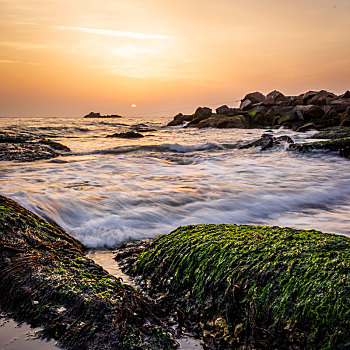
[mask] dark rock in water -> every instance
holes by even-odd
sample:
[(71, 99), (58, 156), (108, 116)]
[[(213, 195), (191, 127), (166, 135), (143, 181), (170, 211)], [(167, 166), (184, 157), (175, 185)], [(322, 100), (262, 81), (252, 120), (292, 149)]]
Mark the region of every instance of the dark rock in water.
[(110, 349), (174, 349), (175, 345), (170, 334), (166, 332), (161, 318), (165, 315), (155, 303), (131, 287), (121, 283), (120, 279), (113, 277), (90, 259), (86, 258), (83, 246), (53, 223), (49, 223), (7, 198), (0, 196), (0, 305), (2, 310), (19, 322), (24, 321), (43, 328), (43, 336), (57, 340), (60, 347), (68, 350), (87, 349), (91, 350)]
[(113, 137), (127, 139), (132, 139), (145, 137), (143, 135), (132, 131), (129, 131), (127, 132), (116, 133), (111, 135), (107, 135), (107, 137)]
[(132, 131), (140, 133), (143, 132), (151, 132), (156, 131), (156, 129), (150, 128), (145, 124), (134, 124), (136, 125), (132, 125), (131, 128)]
[(332, 128), (329, 128), (320, 132), (316, 134), (311, 138), (315, 139), (332, 139), (349, 138), (350, 136), (350, 127), (336, 127)]
[(224, 106), (219, 107), (216, 109), (216, 113), (220, 115), (226, 115), (226, 112), (227, 114), (230, 110), (230, 108), (226, 105), (222, 105)]
[(23, 162), (54, 158), (67, 152), (71, 152), (69, 148), (57, 142), (32, 134), (9, 132), (0, 132), (0, 161), (21, 161)]
[(306, 152), (314, 150), (326, 150), (336, 152), (338, 153), (338, 155), (346, 158), (350, 158), (350, 137), (346, 137), (348, 138), (333, 139), (326, 141), (313, 142), (309, 143), (297, 144), (290, 145), (289, 149), (301, 152)]
[(307, 105), (303, 106), (296, 106), (294, 107), (294, 111), (297, 111), (301, 113), (304, 121), (305, 122), (307, 123), (311, 121), (316, 121), (320, 119), (324, 116), (324, 112), (322, 107), (313, 105)]
[(289, 136), (285, 135), (277, 137), (273, 137), (272, 135), (268, 134), (263, 134), (261, 138), (259, 139), (244, 145), (240, 146), (239, 149), (244, 149), (256, 147), (261, 147), (261, 150), (265, 150), (274, 147), (282, 145), (284, 143), (291, 144), (295, 143), (294, 142)]
[(194, 118), (197, 119), (203, 120), (204, 119), (211, 116), (213, 114), (211, 109), (207, 107), (198, 107), (194, 114)]
[(84, 118), (123, 118), (119, 115), (102, 115), (98, 112), (90, 112), (89, 114), (84, 116)]
[(350, 321), (348, 315), (348, 306), (350, 291), (348, 279), (350, 252), (350, 239), (344, 236), (328, 234), (312, 230), (308, 231), (277, 227), (238, 225), (191, 225), (178, 228), (170, 234), (159, 237), (139, 252), (136, 247), (129, 250), (126, 260), (130, 257), (130, 263), (124, 265), (129, 273), (137, 277), (147, 294), (159, 298), (162, 306), (168, 314), (173, 315), (182, 327), (189, 331), (197, 331), (208, 349), (341, 349), (350, 340)]

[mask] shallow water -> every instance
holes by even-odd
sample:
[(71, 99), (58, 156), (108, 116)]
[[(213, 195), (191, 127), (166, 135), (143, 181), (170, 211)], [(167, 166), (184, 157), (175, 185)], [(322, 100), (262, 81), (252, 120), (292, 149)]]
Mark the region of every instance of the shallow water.
[[(275, 225), (311, 229), (350, 235), (350, 192), (349, 161), (330, 153), (318, 152), (303, 154), (288, 152), (283, 148), (262, 152), (258, 149), (238, 150), (237, 146), (245, 141), (260, 138), (263, 130), (161, 128), (168, 120), (158, 118), (150, 122), (141, 118), (122, 118), (113, 120), (62, 119), (0, 119), (2, 129), (31, 132), (49, 136), (71, 147), (73, 154), (55, 159), (28, 163), (1, 163), (0, 168), (1, 194), (8, 196), (45, 218), (53, 219), (68, 232), (91, 248), (112, 247), (126, 240), (153, 237), (168, 233), (180, 225), (203, 223), (229, 223)], [(145, 133), (143, 139), (131, 140), (104, 137), (109, 134), (128, 130), (131, 124), (145, 123), (156, 131)], [(287, 130), (274, 130), (275, 135), (289, 134), (295, 141), (302, 142), (313, 133), (300, 134)]]
[(0, 350), (20, 350), (24, 349), (29, 350), (56, 350), (60, 349), (56, 346), (54, 341), (48, 341), (36, 338), (36, 335), (40, 328), (32, 328), (27, 324), (19, 324), (11, 319), (6, 318), (0, 314)]

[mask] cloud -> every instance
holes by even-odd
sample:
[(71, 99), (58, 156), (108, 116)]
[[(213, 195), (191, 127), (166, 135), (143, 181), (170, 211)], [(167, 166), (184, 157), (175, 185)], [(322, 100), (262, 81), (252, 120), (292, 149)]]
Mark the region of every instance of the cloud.
[(148, 39), (163, 40), (175, 38), (172, 36), (157, 34), (152, 34), (144, 33), (113, 30), (100, 29), (84, 27), (64, 26), (55, 26), (56, 29), (62, 30), (79, 32), (91, 34), (102, 35), (116, 37), (121, 37), (139, 39)]

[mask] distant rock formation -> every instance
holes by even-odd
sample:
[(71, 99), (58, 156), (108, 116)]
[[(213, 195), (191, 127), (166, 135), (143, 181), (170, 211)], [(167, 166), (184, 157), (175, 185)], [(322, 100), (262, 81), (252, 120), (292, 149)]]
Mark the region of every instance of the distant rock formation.
[(84, 116), (84, 118), (122, 118), (122, 116), (118, 115), (102, 115), (98, 112), (90, 112), (90, 113)]
[(281, 92), (274, 90), (265, 96), (259, 92), (248, 93), (242, 100), (239, 108), (230, 108), (227, 104), (217, 108), (215, 114), (209, 107), (199, 107), (193, 115), (184, 115), (181, 113), (175, 116), (168, 126), (179, 126), (203, 128), (211, 127), (218, 128), (264, 128), (268, 127), (275, 128), (283, 127), (303, 132), (311, 129), (322, 130), (329, 127), (344, 126), (350, 126), (350, 90), (339, 96), (325, 90), (317, 91), (311, 91), (295, 96), (286, 96)]

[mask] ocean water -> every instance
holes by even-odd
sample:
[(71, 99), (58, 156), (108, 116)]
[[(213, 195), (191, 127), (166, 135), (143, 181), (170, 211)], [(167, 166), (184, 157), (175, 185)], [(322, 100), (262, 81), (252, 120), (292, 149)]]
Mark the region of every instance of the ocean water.
[[(133, 239), (155, 237), (167, 233), (181, 225), (204, 223), (227, 223), (273, 225), (319, 230), (350, 236), (350, 162), (331, 153), (315, 152), (304, 154), (289, 152), (283, 147), (261, 152), (260, 148), (237, 150), (238, 145), (260, 137), (264, 130), (216, 129), (201, 129), (174, 127), (163, 127), (171, 119), (158, 117), (134, 117), (115, 119), (50, 118), (24, 119), (0, 119), (0, 130), (31, 132), (49, 137), (70, 147), (74, 154), (53, 159), (26, 163), (6, 162), (0, 163), (0, 193), (13, 199), (42, 217), (54, 220), (69, 233), (89, 247), (94, 248), (114, 247), (121, 242)], [(105, 137), (110, 134), (129, 130), (131, 125), (143, 123), (156, 131), (144, 133), (145, 138), (132, 140)], [(289, 130), (273, 130), (274, 135), (289, 135), (297, 142), (303, 142), (314, 133), (296, 133)]]

